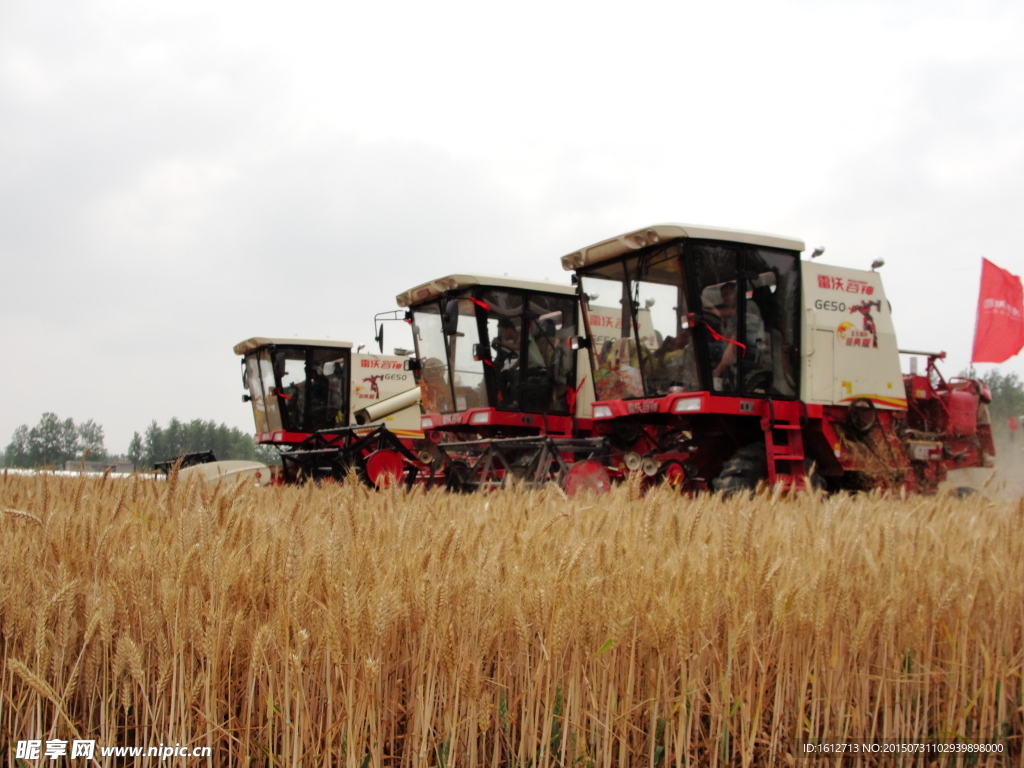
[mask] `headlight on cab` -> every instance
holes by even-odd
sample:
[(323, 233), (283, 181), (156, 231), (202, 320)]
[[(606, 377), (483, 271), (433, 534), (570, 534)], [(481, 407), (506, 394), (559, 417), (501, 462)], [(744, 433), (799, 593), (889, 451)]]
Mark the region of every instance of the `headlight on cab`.
[(702, 398), (698, 397), (692, 398), (682, 398), (676, 401), (673, 406), (673, 413), (685, 413), (698, 412), (702, 410)]

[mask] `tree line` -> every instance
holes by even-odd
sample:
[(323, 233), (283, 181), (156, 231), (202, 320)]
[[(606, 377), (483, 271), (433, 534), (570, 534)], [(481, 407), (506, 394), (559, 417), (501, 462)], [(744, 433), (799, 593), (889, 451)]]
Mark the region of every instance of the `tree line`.
[(1002, 374), (997, 370), (993, 369), (980, 378), (990, 387), (992, 394), (992, 402), (989, 406), (994, 435), (1001, 441), (1009, 437), (1009, 418), (1017, 418), (1019, 425), (1018, 433), (1024, 435), (1024, 423), (1020, 423), (1024, 414), (1024, 383), (1016, 373)]
[(0, 455), (0, 466), (16, 468), (63, 468), (67, 461), (79, 460), (102, 461), (128, 460), (139, 470), (151, 469), (156, 462), (171, 460), (183, 454), (212, 450), (218, 459), (258, 460), (268, 464), (280, 462), (276, 449), (265, 446), (256, 446), (248, 434), (224, 424), (198, 419), (186, 422), (173, 417), (165, 428), (153, 421), (142, 434), (135, 432), (125, 456), (111, 455), (104, 447), (104, 428), (90, 419), (77, 425), (72, 418), (61, 419), (54, 413), (46, 412), (35, 426), (22, 425), (16, 428), (10, 442)]
[(3, 452), (4, 466), (15, 467), (42, 467), (46, 466), (63, 467), (66, 461), (84, 458), (102, 461), (111, 459), (104, 446), (104, 432), (102, 427), (90, 419), (78, 425), (70, 418), (62, 420), (54, 413), (48, 412), (43, 414), (38, 424), (32, 428), (22, 425), (15, 429), (11, 442)]
[(166, 428), (161, 428), (154, 420), (143, 434), (135, 432), (129, 444), (127, 457), (137, 467), (150, 467), (157, 462), (169, 460), (185, 454), (211, 450), (219, 460), (233, 459), (256, 460), (269, 464), (280, 463), (276, 450), (267, 446), (256, 446), (251, 436), (235, 428), (230, 428), (223, 424), (196, 419), (186, 423), (172, 417)]

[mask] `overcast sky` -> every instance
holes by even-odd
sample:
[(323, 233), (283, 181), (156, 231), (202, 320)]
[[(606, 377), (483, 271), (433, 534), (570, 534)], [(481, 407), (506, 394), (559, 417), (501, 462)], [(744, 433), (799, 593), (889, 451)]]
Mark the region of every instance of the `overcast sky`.
[[(395, 308), (395, 294), (435, 276), (468, 271), (567, 281), (558, 258), (585, 245), (653, 223), (680, 222), (773, 232), (827, 247), (825, 262), (864, 269), (880, 257), (901, 348), (949, 351), (945, 372), (954, 376), (969, 360), (982, 255), (1019, 275), (1024, 271), (1020, 224), (1024, 187), (1024, 6), (1018, 2), (743, 0), (736, 2), (442, 2), (338, 3), (54, 1), (9, 0), (0, 4), (0, 321), (3, 330), (0, 447), (20, 424), (34, 425), (44, 411), (104, 425), (109, 449), (118, 453), (153, 420), (208, 418), (253, 432), (232, 345), (254, 335), (310, 336), (370, 342), (374, 313)], [(387, 347), (408, 344), (405, 326), (391, 325)], [(1000, 369), (1024, 374), (1021, 355)]]

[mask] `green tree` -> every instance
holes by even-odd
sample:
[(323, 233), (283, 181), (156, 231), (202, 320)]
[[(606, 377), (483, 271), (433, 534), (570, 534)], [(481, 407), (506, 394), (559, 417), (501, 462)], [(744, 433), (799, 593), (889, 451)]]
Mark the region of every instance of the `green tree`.
[(27, 467), (31, 466), (29, 462), (29, 429), (27, 425), (22, 425), (16, 428), (12, 436), (12, 440), (5, 450), (5, 466), (16, 467)]
[(257, 460), (268, 465), (278, 465), (282, 464), (280, 452), (275, 447), (270, 445), (258, 444), (255, 449)]
[(107, 460), (107, 454), (104, 444), (104, 432), (102, 427), (90, 419), (77, 427), (71, 418), (62, 420), (54, 413), (48, 412), (43, 414), (38, 424), (31, 428), (24, 424), (15, 429), (11, 442), (4, 451), (6, 465), (14, 467), (62, 467), (66, 461), (85, 457), (86, 450), (90, 459)]
[(135, 432), (129, 444), (127, 455), (128, 460), (132, 462), (133, 466), (139, 468), (143, 466), (144, 446), (143, 439), (139, 432)]
[(269, 453), (264, 449), (258, 452), (251, 437), (236, 428), (230, 428), (224, 424), (197, 419), (186, 423), (173, 417), (164, 428), (152, 421), (143, 434), (135, 433), (129, 446), (128, 453), (129, 457), (137, 467), (145, 467), (189, 453), (212, 451), (219, 460), (237, 459), (262, 461), (266, 463), (280, 463), (276, 451)]
[[(997, 369), (993, 369), (980, 377), (990, 388), (992, 392), (992, 402), (989, 407), (994, 432), (1000, 440), (1008, 440), (1008, 427), (1010, 415), (1019, 419), (1024, 413), (1024, 383), (1016, 373), (1003, 374)], [(1021, 428), (1016, 439), (1024, 439)], [(1018, 425), (1024, 429), (1024, 424)]]
[(104, 446), (104, 432), (103, 427), (95, 423), (91, 418), (78, 425), (78, 446), (83, 458), (96, 461), (105, 461), (110, 458)]
[(48, 412), (43, 414), (38, 425), (29, 430), (30, 457), (31, 465), (36, 467), (47, 466), (63, 467), (64, 463), (77, 457), (79, 452), (78, 433), (72, 418), (61, 420), (56, 414)]

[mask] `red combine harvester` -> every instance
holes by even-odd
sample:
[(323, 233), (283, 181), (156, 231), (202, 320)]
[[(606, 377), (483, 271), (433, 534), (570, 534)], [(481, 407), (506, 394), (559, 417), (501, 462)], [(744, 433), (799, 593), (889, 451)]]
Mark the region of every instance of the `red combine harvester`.
[(242, 398), (251, 403), (256, 426), (256, 443), (277, 446), (282, 458), (282, 482), (345, 478), (353, 469), (367, 484), (377, 487), (389, 484), (396, 478), (408, 484), (433, 480), (427, 467), (416, 457), (424, 437), (420, 428), (419, 389), (406, 364), (407, 357), (353, 353), (350, 343), (340, 341), (257, 337), (237, 344), (233, 351), (242, 356), (243, 382), (248, 391)]
[(926, 354), (925, 373), (902, 375), (890, 308), (878, 273), (801, 261), (802, 241), (748, 232), (679, 225), (658, 225), (624, 234), (576, 251), (561, 260), (578, 285), (585, 333), (571, 343), (588, 351), (596, 389), (587, 436), (607, 440), (610, 477), (634, 469), (686, 489), (733, 492), (755, 488), (762, 480), (796, 490), (811, 484), (831, 490), (889, 488), (933, 493), (950, 469), (991, 465), (994, 449), (986, 404), (992, 399), (986, 384), (970, 379), (944, 380), (934, 365), (944, 354)]
[(498, 487), (513, 479), (530, 484), (558, 483), (572, 492), (582, 486), (607, 488), (608, 478), (604, 465), (611, 460), (606, 439), (591, 437), (590, 404), (594, 395), (588, 355), (571, 347), (570, 340), (580, 334), (582, 320), (576, 290), (570, 285), (475, 275), (450, 275), (407, 290), (396, 298), (413, 330), (416, 357), (413, 363), (422, 391), (422, 428), (431, 440), (423, 459), (430, 459), (452, 489), (467, 490)]

